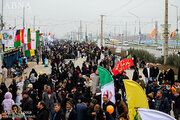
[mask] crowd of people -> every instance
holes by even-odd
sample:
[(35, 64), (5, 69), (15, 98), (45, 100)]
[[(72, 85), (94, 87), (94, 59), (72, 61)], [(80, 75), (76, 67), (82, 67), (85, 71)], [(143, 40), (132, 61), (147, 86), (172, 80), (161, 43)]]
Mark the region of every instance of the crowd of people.
[[(147, 67), (143, 68), (143, 73), (145, 77), (143, 81), (143, 76), (139, 75), (138, 65), (138, 61), (135, 55), (133, 55), (135, 67), (130, 68), (135, 70), (132, 78), (127, 77), (126, 71), (113, 77), (112, 70), (119, 60), (108, 48), (100, 48), (93, 44), (65, 42), (55, 42), (48, 45), (50, 50), (42, 52), (42, 60), (44, 65), (44, 59), (49, 59), (51, 67), (51, 74), (39, 73), (38, 74), (34, 68), (29, 74), (29, 76), (21, 77), (17, 80), (13, 79), (9, 87), (6, 86), (5, 82), (2, 82), (0, 88), (0, 100), (1, 106), (0, 110), (2, 114), (2, 120), (128, 120), (128, 108), (123, 80), (124, 79), (132, 79), (137, 82), (144, 90), (146, 92), (150, 109), (158, 110), (169, 114), (172, 109), (176, 119), (179, 119), (180, 109), (180, 84), (178, 79), (174, 79), (174, 72), (172, 69), (159, 71), (157, 64), (152, 64), (154, 65), (147, 64)], [(114, 81), (116, 102), (114, 103), (109, 100), (109, 96), (106, 94), (103, 95), (103, 103), (101, 106), (101, 91), (97, 66), (97, 64), (107, 69), (112, 74)], [(80, 57), (85, 59), (81, 67), (74, 64), (73, 60), (78, 60)], [(115, 110), (111, 113), (107, 112), (107, 106), (112, 105)], [(37, 60), (39, 65), (39, 54)]]

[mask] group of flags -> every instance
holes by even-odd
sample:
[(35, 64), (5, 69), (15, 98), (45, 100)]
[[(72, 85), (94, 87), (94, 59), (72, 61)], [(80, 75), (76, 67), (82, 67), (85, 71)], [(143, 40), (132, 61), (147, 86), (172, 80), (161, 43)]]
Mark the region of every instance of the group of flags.
[[(129, 113), (128, 112), (129, 120), (155, 120), (159, 119), (166, 120), (175, 120), (174, 118), (167, 114), (156, 110), (153, 110), (149, 109), (149, 107), (147, 97), (144, 90), (142, 88), (137, 82), (130, 80), (123, 80), (126, 92), (126, 96), (128, 105), (128, 109)], [(106, 94), (108, 95), (108, 99), (114, 103), (115, 103), (115, 96), (114, 81), (109, 71), (106, 69), (100, 66), (98, 66), (98, 71), (100, 79), (101, 89), (101, 98), (103, 98), (103, 95)], [(115, 76), (120, 73), (132, 66), (134, 66), (132, 55), (129, 55), (128, 57), (123, 60), (119, 61), (114, 68), (113, 71), (112, 71)], [(103, 99), (102, 102), (103, 104)]]
[(23, 44), (27, 44), (28, 46), (28, 50), (32, 49), (36, 50), (37, 49), (37, 45), (39, 41), (39, 31), (35, 31), (28, 29), (23, 29), (19, 30), (2, 30), (1, 33), (2, 39), (2, 43), (5, 44), (5, 47), (15, 47), (15, 48), (19, 47)]
[(175, 41), (176, 39), (177, 43), (179, 41), (179, 37), (176, 30), (175, 30), (171, 33), (170, 38), (174, 39), (172, 40)]
[[(179, 41), (179, 37), (176, 30), (175, 30), (171, 33), (170, 38), (174, 39), (172, 40), (175, 41), (175, 39), (177, 43)], [(154, 29), (149, 36), (152, 40), (157, 33), (158, 35), (158, 31), (155, 29)]]
[(23, 29), (13, 30), (9, 29), (7, 30), (2, 30), (1, 33), (2, 43), (3, 45), (4, 43), (5, 47), (9, 47), (16, 48), (22, 46), (24, 43), (26, 46), (25, 53), (27, 53), (26, 56), (27, 57), (33, 56), (35, 54), (31, 54), (29, 53), (34, 53), (33, 51), (37, 49), (38, 41), (39, 43), (39, 37), (43, 34), (39, 32), (39, 29), (38, 31), (34, 31), (29, 29)]

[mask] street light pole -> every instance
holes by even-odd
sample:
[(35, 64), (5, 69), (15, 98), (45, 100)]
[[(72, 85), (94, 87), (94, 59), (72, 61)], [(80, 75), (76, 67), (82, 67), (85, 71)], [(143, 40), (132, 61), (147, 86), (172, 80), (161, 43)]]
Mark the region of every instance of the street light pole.
[(2, 0), (2, 9), (1, 22), (1, 30), (3, 30), (3, 9), (4, 5), (3, 7), (4, 1), (5, 0)]
[(141, 24), (140, 17), (130, 12), (128, 13), (136, 17), (137, 19), (138, 17), (139, 23), (139, 39), (140, 37), (139, 42), (140, 44), (141, 36)]
[[(176, 39), (177, 39), (176, 41), (178, 46), (178, 31), (179, 31), (178, 28), (178, 20), (179, 22), (178, 13), (178, 7), (179, 6), (175, 5), (172, 4), (171, 6), (175, 7), (177, 11), (176, 15), (177, 13), (177, 30), (176, 28), (177, 35)], [(176, 46), (176, 48), (177, 48), (177, 47)]]
[(103, 47), (103, 19), (104, 15), (101, 15), (101, 47)]
[(23, 29), (25, 29), (25, 7), (23, 7)]
[(164, 30), (165, 37), (164, 50), (164, 64), (166, 64), (168, 56), (168, 0), (165, 0), (165, 32)]

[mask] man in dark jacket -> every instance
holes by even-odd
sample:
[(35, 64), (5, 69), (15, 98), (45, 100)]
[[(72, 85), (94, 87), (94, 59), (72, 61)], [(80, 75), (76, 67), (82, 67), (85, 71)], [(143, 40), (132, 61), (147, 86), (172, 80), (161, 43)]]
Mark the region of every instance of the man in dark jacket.
[(148, 66), (143, 69), (143, 73), (145, 77), (145, 83), (147, 87), (149, 81), (152, 81), (151, 74), (152, 72), (150, 68), (150, 64), (148, 64), (146, 65)]
[(56, 103), (55, 102), (54, 107), (55, 113), (53, 115), (53, 119), (51, 120), (65, 120), (65, 116), (64, 112), (61, 108), (60, 104)]
[(29, 96), (27, 92), (26, 91), (24, 92), (23, 93), (22, 97), (23, 97), (21, 106), (22, 108), (22, 112), (24, 112), (28, 119), (28, 115), (30, 119), (31, 118), (34, 116), (32, 116), (33, 106), (33, 101)]
[(94, 112), (92, 112), (92, 116), (93, 116), (95, 120), (104, 120), (103, 114), (103, 110), (101, 108), (99, 104), (96, 104), (94, 108)]
[(173, 69), (172, 70), (171, 68), (167, 70), (167, 74), (166, 77), (167, 75), (167, 80), (170, 81), (171, 81), (171, 85), (173, 85), (175, 81), (174, 77), (175, 79), (174, 74), (175, 76)]
[(48, 92), (46, 92), (42, 95), (42, 99), (45, 103), (45, 104), (51, 113), (55, 112), (54, 111), (54, 105), (53, 104), (57, 102), (56, 94), (53, 90), (52, 91), (50, 86), (46, 86), (48, 87)]
[(174, 115), (177, 120), (178, 120), (180, 113), (180, 87), (179, 87), (176, 89), (178, 94), (179, 95), (175, 96), (174, 100), (173, 104), (174, 102), (173, 107)]
[(34, 85), (30, 84), (28, 86), (28, 91), (27, 91), (29, 96), (33, 101), (33, 112), (34, 114), (37, 113), (37, 107), (36, 107), (38, 103), (38, 98), (39, 100), (38, 96), (38, 92), (34, 89), (33, 90), (33, 86)]
[(103, 110), (106, 111), (106, 108), (110, 105), (112, 105), (114, 108), (114, 112), (111, 114), (114, 119), (116, 118), (116, 110), (115, 112), (116, 107), (114, 103), (113, 103), (108, 99), (108, 95), (106, 94), (104, 94), (103, 97)]
[(39, 102), (37, 106), (39, 110), (37, 114), (37, 120), (48, 120), (49, 118), (49, 112), (46, 107), (44, 102), (42, 101), (40, 102)]
[(78, 103), (76, 106), (77, 112), (77, 120), (83, 120), (87, 119), (87, 115), (88, 105), (87, 107), (88, 103), (88, 99), (86, 98), (82, 99), (83, 102), (82, 103)]
[(86, 120), (94, 120), (94, 116), (92, 114), (94, 111), (94, 106), (96, 105), (97, 101), (96, 99), (92, 99), (89, 106), (87, 113), (88, 117), (87, 116), (88, 119)]
[(152, 68), (151, 69), (152, 73), (151, 74), (152, 80), (157, 79), (157, 77), (159, 73), (159, 68), (158, 68), (156, 63), (154, 63)]
[(73, 101), (71, 100), (67, 102), (66, 105), (65, 119), (66, 120), (77, 120), (77, 114), (73, 107)]
[(152, 92), (154, 93), (154, 97), (155, 95), (156, 97), (157, 91), (161, 89), (161, 86), (157, 84), (157, 79), (154, 79), (153, 81), (153, 85), (149, 86), (150, 88), (148, 92), (150, 92), (146, 94), (148, 94)]
[(160, 89), (157, 93), (157, 97), (156, 95), (157, 98), (155, 100), (155, 110), (156, 110), (167, 113), (168, 115), (170, 107), (169, 105), (168, 98), (163, 97), (163, 91), (161, 90)]

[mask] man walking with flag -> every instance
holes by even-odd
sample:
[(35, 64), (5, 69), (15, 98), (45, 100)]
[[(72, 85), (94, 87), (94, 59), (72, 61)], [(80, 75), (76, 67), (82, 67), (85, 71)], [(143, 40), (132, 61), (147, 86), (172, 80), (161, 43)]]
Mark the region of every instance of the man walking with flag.
[(104, 68), (100, 66), (98, 66), (98, 70), (100, 78), (101, 90), (101, 95), (103, 110), (107, 111), (106, 110), (109, 105), (112, 105), (114, 109), (114, 110), (111, 115), (112, 115), (114, 119), (116, 117), (116, 113), (115, 109), (116, 109), (114, 102), (115, 104), (115, 92), (114, 85), (114, 81), (110, 73)]

